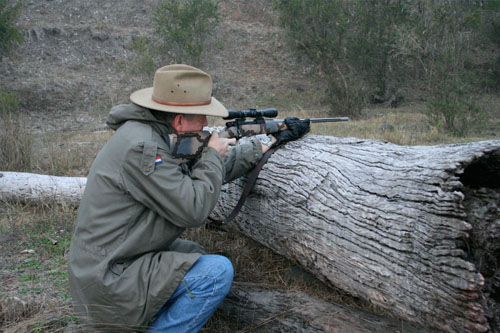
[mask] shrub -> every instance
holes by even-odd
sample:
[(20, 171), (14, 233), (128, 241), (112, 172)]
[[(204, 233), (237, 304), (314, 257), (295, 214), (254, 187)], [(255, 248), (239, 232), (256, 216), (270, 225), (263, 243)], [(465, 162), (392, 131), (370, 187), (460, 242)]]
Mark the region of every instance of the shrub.
[(152, 77), (155, 71), (156, 67), (153, 56), (154, 51), (152, 49), (151, 45), (144, 36), (140, 36), (142, 37), (135, 38), (130, 45), (131, 49), (135, 51), (135, 58), (130, 69), (132, 74), (137, 75), (143, 74), (149, 77)]
[(432, 123), (446, 132), (461, 137), (468, 135), (474, 128), (482, 124), (484, 120), (484, 113), (480, 107), (477, 104), (472, 96), (460, 96), (454, 93), (450, 93), (442, 98), (433, 99), (429, 103), (429, 116)]
[(20, 31), (16, 28), (15, 23), (21, 12), (21, 3), (14, 5), (8, 5), (8, 0), (0, 0), (0, 62), (2, 56), (8, 54), (11, 50), (14, 45), (23, 41), (23, 36)]
[(201, 62), (203, 52), (209, 36), (213, 34), (215, 28), (220, 21), (219, 5), (217, 1), (207, 0), (169, 0), (160, 2), (153, 16), (153, 22), (156, 33), (162, 44), (162, 49), (172, 56), (177, 63), (188, 63), (198, 67)]

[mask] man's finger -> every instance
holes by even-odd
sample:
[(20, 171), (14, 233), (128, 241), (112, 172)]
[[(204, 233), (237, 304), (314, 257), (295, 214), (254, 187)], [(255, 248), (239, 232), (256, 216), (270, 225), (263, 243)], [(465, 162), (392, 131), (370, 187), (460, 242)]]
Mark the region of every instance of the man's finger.
[(233, 146), (234, 145), (236, 144), (236, 139), (234, 138), (230, 139), (229, 140), (229, 145)]

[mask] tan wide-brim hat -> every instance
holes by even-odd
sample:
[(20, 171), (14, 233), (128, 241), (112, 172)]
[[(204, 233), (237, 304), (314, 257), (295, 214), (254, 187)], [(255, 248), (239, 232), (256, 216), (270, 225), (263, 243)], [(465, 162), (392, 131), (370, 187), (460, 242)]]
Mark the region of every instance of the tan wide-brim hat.
[(186, 114), (198, 114), (223, 117), (228, 116), (228, 111), (219, 101), (212, 96), (212, 80), (210, 75), (194, 67), (181, 64), (176, 64), (163, 67), (157, 70), (154, 77), (153, 87), (146, 88), (133, 92), (130, 97), (131, 102), (147, 108), (160, 111), (171, 112)]

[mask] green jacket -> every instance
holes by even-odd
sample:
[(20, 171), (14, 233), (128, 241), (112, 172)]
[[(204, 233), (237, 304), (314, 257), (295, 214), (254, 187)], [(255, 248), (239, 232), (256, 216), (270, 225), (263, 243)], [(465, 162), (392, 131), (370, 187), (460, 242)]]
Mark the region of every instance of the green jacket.
[(79, 210), (69, 255), (69, 283), (76, 313), (83, 321), (109, 329), (114, 326), (118, 331), (125, 326), (136, 327), (146, 325), (170, 297), (182, 280), (184, 275), (204, 251), (195, 243), (177, 239), (184, 229), (201, 226), (213, 209), (218, 199), (223, 180), (229, 181), (246, 173), (262, 156), (261, 144), (257, 140), (231, 149), (225, 160), (212, 148), (204, 148), (200, 158), (188, 169), (178, 164), (169, 153), (167, 147), (160, 134), (168, 132), (170, 127), (154, 118), (148, 110), (133, 104), (113, 107), (106, 123), (116, 131), (97, 156), (91, 168)]

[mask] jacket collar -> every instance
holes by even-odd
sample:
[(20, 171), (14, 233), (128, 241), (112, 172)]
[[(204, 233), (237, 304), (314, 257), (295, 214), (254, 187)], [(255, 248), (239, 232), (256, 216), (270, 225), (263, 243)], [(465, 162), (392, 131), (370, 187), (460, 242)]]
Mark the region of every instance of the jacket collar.
[(175, 131), (170, 124), (160, 120), (156, 119), (147, 108), (142, 107), (132, 103), (130, 104), (123, 104), (115, 106), (111, 109), (106, 119), (106, 123), (111, 129), (116, 130), (123, 125), (126, 121), (132, 120), (149, 123), (157, 133), (162, 134), (166, 134), (175, 133)]

